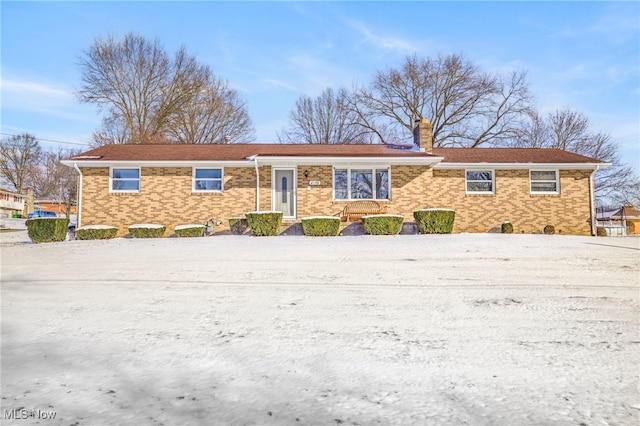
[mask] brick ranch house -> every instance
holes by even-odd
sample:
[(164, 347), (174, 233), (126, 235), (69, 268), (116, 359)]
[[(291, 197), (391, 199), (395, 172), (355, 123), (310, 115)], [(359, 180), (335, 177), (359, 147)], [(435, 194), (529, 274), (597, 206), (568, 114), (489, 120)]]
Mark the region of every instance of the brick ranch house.
[(293, 223), (306, 216), (338, 215), (349, 201), (371, 198), (387, 205), (387, 213), (404, 214), (406, 221), (413, 221), (413, 210), (436, 207), (456, 209), (454, 232), (487, 232), (510, 220), (516, 233), (540, 232), (549, 223), (564, 234), (592, 235), (595, 229), (594, 172), (609, 165), (598, 160), (556, 149), (467, 148), (433, 148), (431, 126), (424, 118), (414, 129), (414, 148), (384, 145), (232, 144), (164, 145), (106, 145), (62, 161), (79, 173), (78, 226), (100, 224), (118, 226), (120, 235), (126, 234), (128, 225), (136, 223), (157, 223), (166, 226), (169, 235), (176, 225), (203, 222), (210, 218), (222, 221), (222, 228), (228, 227), (228, 218), (241, 216), (250, 211), (284, 211), (284, 223)]

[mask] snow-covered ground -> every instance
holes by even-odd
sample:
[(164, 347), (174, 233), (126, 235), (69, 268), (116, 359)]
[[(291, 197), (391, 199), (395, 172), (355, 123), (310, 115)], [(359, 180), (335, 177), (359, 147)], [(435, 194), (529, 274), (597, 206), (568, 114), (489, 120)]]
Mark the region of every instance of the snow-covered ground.
[[(389, 425), (638, 425), (640, 421), (639, 367), (640, 359), (640, 239), (490, 234), (425, 236), (277, 237), (217, 236), (201, 238), (137, 239), (30, 244), (24, 231), (0, 232), (1, 268), (1, 392), (2, 424), (103, 425)], [(11, 413), (45, 414), (55, 412), (54, 420), (6, 420)]]

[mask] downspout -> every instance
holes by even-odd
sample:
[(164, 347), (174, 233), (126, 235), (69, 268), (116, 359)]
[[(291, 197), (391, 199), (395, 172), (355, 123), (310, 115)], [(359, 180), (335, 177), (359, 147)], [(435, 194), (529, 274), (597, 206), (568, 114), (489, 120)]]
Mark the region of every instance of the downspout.
[(259, 195), (260, 187), (259, 167), (258, 162), (258, 156), (257, 154), (246, 158), (249, 160), (253, 161), (254, 163), (256, 175), (256, 211), (260, 211), (260, 193)]
[(79, 179), (78, 188), (77, 206), (76, 223), (76, 229), (80, 227), (81, 225), (81, 212), (82, 190), (82, 173), (80, 169), (78, 167), (76, 163), (73, 164), (74, 169), (78, 172), (78, 181)]
[(595, 174), (599, 169), (599, 165), (596, 165), (590, 176), (589, 181), (590, 196), (590, 200), (591, 232), (592, 236), (596, 236), (597, 219), (595, 203)]

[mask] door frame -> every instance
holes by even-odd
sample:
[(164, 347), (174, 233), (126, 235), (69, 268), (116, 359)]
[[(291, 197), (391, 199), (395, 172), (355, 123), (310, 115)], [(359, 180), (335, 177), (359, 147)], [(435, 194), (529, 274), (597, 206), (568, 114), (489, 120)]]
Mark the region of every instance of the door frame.
[(291, 197), (293, 204), (293, 216), (287, 216), (283, 214), (283, 219), (297, 219), (297, 167), (283, 167), (272, 167), (272, 174), (271, 178), (272, 183), (271, 200), (272, 201), (271, 206), (272, 210), (276, 211), (276, 171), (292, 171), (293, 179), (291, 190)]

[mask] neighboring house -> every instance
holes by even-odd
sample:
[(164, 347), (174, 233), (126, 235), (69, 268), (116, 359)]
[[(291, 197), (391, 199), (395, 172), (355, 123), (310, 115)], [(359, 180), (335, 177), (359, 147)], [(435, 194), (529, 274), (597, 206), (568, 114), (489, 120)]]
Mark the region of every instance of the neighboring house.
[(640, 234), (640, 211), (636, 210), (632, 205), (626, 205), (621, 208), (613, 210), (610, 209), (604, 210), (597, 209), (597, 228), (603, 228), (608, 236), (619, 236), (636, 235)]
[(626, 229), (627, 235), (636, 235), (640, 234), (640, 211), (636, 210), (632, 205), (626, 205), (611, 215), (611, 219), (615, 221), (619, 221), (624, 228)]
[(549, 223), (563, 234), (590, 235), (595, 229), (594, 188), (593, 172), (609, 165), (598, 160), (556, 149), (456, 148), (432, 148), (431, 125), (423, 119), (414, 130), (415, 149), (385, 145), (233, 144), (183, 145), (106, 145), (62, 161), (80, 173), (78, 225), (105, 224), (117, 226), (123, 235), (128, 225), (136, 223), (158, 223), (166, 226), (169, 234), (177, 224), (199, 223), (213, 217), (228, 227), (228, 218), (241, 216), (250, 211), (283, 210), (285, 222), (292, 223), (306, 216), (323, 215), (339, 215), (348, 201), (360, 199), (374, 199), (386, 204), (388, 213), (404, 214), (406, 221), (413, 221), (413, 210), (435, 207), (456, 209), (454, 232), (486, 232), (499, 227), (505, 221), (511, 221), (517, 234), (539, 232)]
[(600, 228), (604, 230), (607, 236), (627, 236), (627, 228), (619, 218), (614, 219), (613, 215), (617, 213), (620, 209), (611, 210), (611, 209), (604, 210), (603, 208), (598, 207), (596, 210), (596, 218), (597, 228)]
[(5, 218), (10, 218), (17, 214), (22, 215), (25, 209), (26, 196), (22, 194), (8, 190), (0, 188), (0, 217)]
[[(59, 216), (65, 216), (67, 212), (67, 207), (65, 201), (53, 200), (47, 200), (39, 199), (34, 201), (35, 205), (34, 206), (35, 210), (51, 211), (55, 213)], [(75, 214), (77, 209), (73, 202), (70, 208), (69, 214)]]

